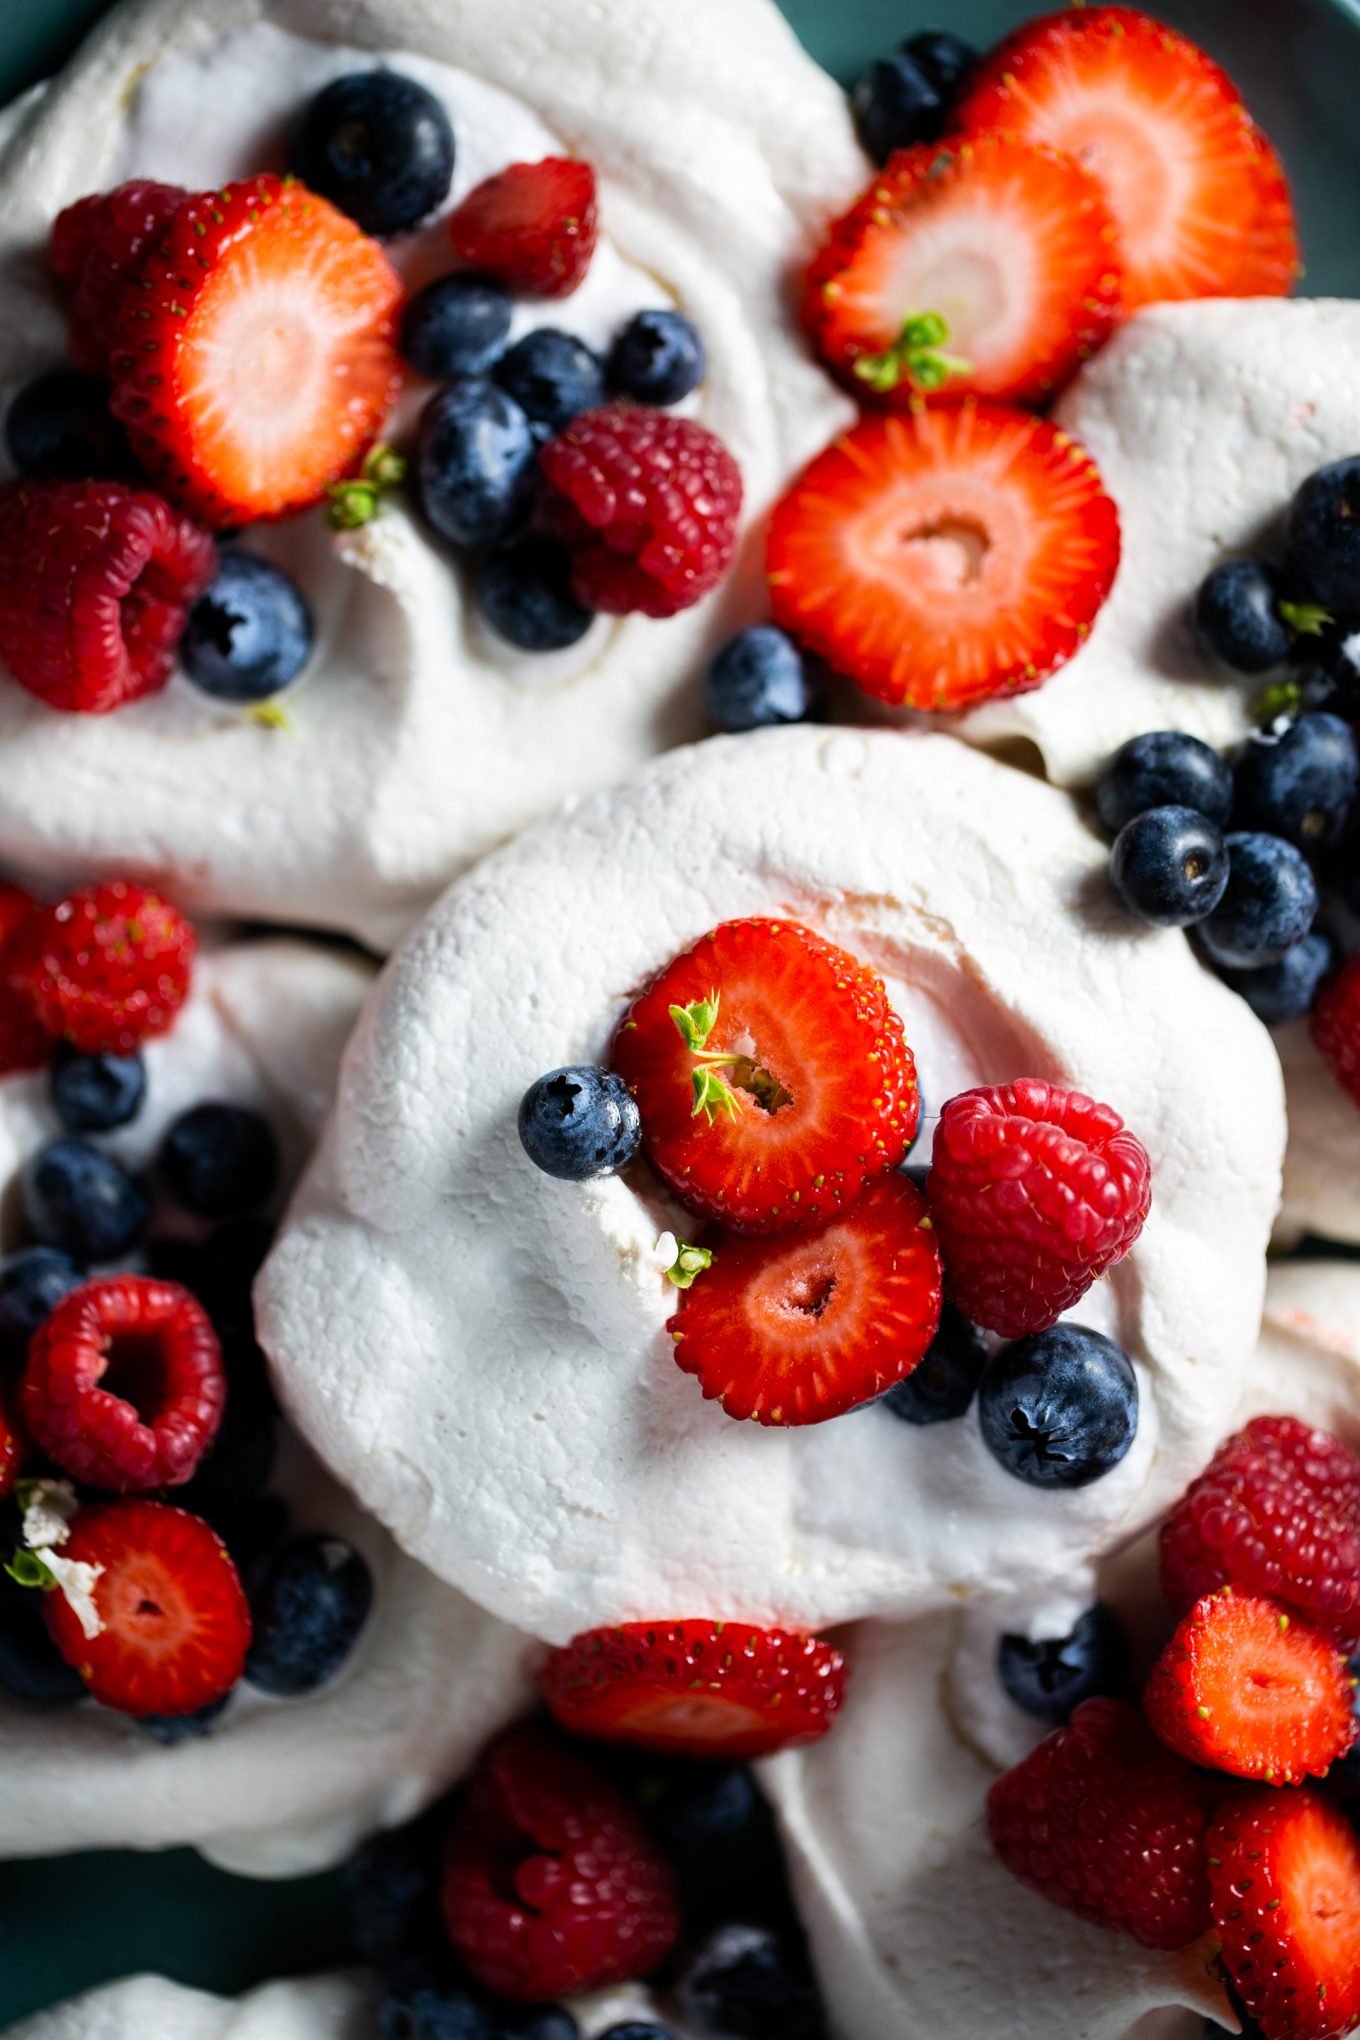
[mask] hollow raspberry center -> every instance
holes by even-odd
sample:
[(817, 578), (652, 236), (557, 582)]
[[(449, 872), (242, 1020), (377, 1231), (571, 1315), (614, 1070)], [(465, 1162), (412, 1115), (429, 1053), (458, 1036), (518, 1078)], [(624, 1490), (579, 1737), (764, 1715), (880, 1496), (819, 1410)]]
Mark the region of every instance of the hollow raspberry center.
[(103, 1341), (104, 1360), (99, 1377), (100, 1387), (132, 1407), (143, 1424), (154, 1427), (164, 1407), (168, 1390), (164, 1349), (161, 1340), (153, 1334), (121, 1333)]

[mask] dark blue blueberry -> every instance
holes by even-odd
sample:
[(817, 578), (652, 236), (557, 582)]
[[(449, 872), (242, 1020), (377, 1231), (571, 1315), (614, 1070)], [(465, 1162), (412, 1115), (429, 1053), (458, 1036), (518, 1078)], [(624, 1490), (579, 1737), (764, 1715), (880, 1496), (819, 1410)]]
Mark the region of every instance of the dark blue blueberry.
[(296, 679), (308, 662), (313, 647), (314, 627), (309, 607), (294, 582), (271, 562), (233, 547), (222, 551), (215, 581), (191, 607), (179, 654), (188, 678), (201, 690), (218, 699), (253, 702), (275, 695)]
[(482, 609), (491, 627), (501, 638), (525, 651), (543, 653), (564, 649), (580, 641), (594, 621), (594, 613), (577, 600), (572, 590), (572, 563), (566, 548), (546, 534), (533, 533), (485, 557), (476, 568), (476, 585)]
[(1303, 853), (1282, 839), (1256, 831), (1228, 835), (1229, 877), (1220, 905), (1198, 928), (1198, 941), (1215, 964), (1232, 969), (1249, 969), (1276, 962), (1308, 932), (1318, 905), (1317, 885)]
[(23, 1204), (28, 1230), (35, 1242), (58, 1249), (83, 1264), (105, 1262), (128, 1251), (144, 1235), (149, 1215), (149, 1202), (145, 1189), (119, 1162), (79, 1138), (60, 1138), (40, 1150), (28, 1162), (22, 1177)]
[(379, 2008), (378, 2029), (380, 2040), (495, 2040), (491, 2017), (483, 1998), (460, 1980), (452, 1979), (441, 1965), (420, 1959), (397, 1964), (387, 1976)]
[(297, 1540), (278, 1553), (252, 1598), (253, 1637), (244, 1677), (259, 1689), (284, 1698), (315, 1691), (334, 1677), (353, 1648), (372, 1606), (373, 1586), (371, 1571), (362, 1556), (338, 1538), (314, 1536)]
[(707, 368), (706, 350), (700, 335), (690, 320), (674, 310), (650, 310), (637, 313), (617, 334), (608, 357), (607, 374), (611, 391), (644, 404), (663, 407), (679, 402), (701, 384)]
[(957, 36), (948, 32), (928, 31), (912, 36), (903, 46), (903, 51), (918, 63), (945, 98), (952, 97), (980, 60), (977, 50)]
[(966, 1414), (975, 1396), (987, 1358), (986, 1344), (977, 1328), (951, 1304), (944, 1303), (938, 1329), (923, 1359), (908, 1377), (882, 1396), (881, 1405), (902, 1421), (921, 1426), (956, 1420)]
[(1360, 746), (1350, 725), (1330, 712), (1300, 715), (1276, 740), (1255, 739), (1245, 746), (1238, 760), (1235, 776), (1237, 803), (1234, 817), (1240, 826), (1278, 835), (1308, 853), (1332, 848), (1342, 839), (1360, 788)]
[(26, 1352), (31, 1337), (65, 1295), (85, 1280), (81, 1269), (68, 1254), (48, 1247), (29, 1247), (0, 1259), (0, 1354), (15, 1355)]
[(1119, 833), (1112, 848), (1109, 867), (1112, 885), (1125, 908), (1146, 923), (1159, 927), (1185, 927), (1204, 920), (1220, 902), (1228, 882), (1229, 859), (1221, 829), (1196, 810), (1180, 806), (1153, 808), (1132, 818)]
[(492, 2020), (494, 2040), (579, 2040), (580, 2029), (573, 2015), (563, 2007), (554, 2005), (538, 2007), (510, 2007), (496, 2010)]
[(817, 1993), (803, 1957), (783, 1936), (764, 1926), (728, 1923), (705, 1936), (682, 1958), (675, 1985), (676, 2004), (683, 2020), (714, 2034), (739, 2036), (739, 2040), (809, 2040), (821, 2030), (822, 2015)]
[(201, 1218), (218, 1219), (266, 1204), (277, 1182), (279, 1162), (277, 1144), (268, 1122), (255, 1110), (224, 1102), (207, 1102), (182, 1113), (167, 1130), (158, 1153), (157, 1169), (169, 1195), (186, 1210)]
[[(50, 1637), (42, 1612), (42, 1591), (21, 1587), (0, 1571), (0, 1690), (35, 1707), (69, 1706), (88, 1696), (88, 1689), (78, 1673), (60, 1656)], [(19, 1540), (19, 1519), (16, 1507), (6, 1506), (0, 1557), (7, 1556)]]
[(1314, 601), (1339, 614), (1360, 611), (1360, 457), (1352, 456), (1318, 470), (1301, 485), (1291, 502), (1286, 525), (1286, 554), (1289, 573)]
[(375, 1834), (362, 1845), (345, 1867), (344, 1880), (347, 1915), (356, 1952), (366, 1962), (383, 1966), (431, 1942), (438, 1922), (438, 1906), (435, 1845), (422, 1826)]
[(895, 150), (938, 138), (945, 120), (945, 96), (921, 63), (904, 48), (872, 63), (854, 87), (851, 104), (857, 129), (866, 153), (879, 165), (885, 164)]
[(444, 201), (450, 189), (455, 159), (454, 133), (442, 104), (426, 87), (395, 71), (374, 70), (343, 75), (315, 96), (305, 108), (292, 139), (291, 167), (304, 183), (336, 205), (370, 235), (389, 235), (411, 229)]
[(1225, 981), (1246, 1000), (1252, 1011), (1266, 1026), (1280, 1026), (1303, 1016), (1309, 1010), (1322, 979), (1331, 968), (1335, 957), (1334, 944), (1322, 933), (1313, 930), (1275, 962), (1254, 970), (1226, 972)]
[(764, 1825), (769, 1815), (749, 1765), (739, 1762), (676, 1762), (658, 1773), (661, 1782), (645, 1794), (649, 1821), (672, 1857), (685, 1859), (734, 1846), (756, 1823)]
[(1099, 1602), (1081, 1616), (1069, 1636), (1034, 1640), (1018, 1634), (1003, 1634), (998, 1643), (997, 1670), (1002, 1686), (1016, 1706), (1039, 1719), (1064, 1724), (1079, 1704), (1092, 1697), (1118, 1695), (1125, 1690), (1128, 1674), (1127, 1651), (1121, 1624), (1110, 1609)]
[(778, 627), (763, 624), (747, 627), (725, 642), (708, 665), (703, 680), (703, 706), (706, 716), (723, 732), (735, 733), (805, 721), (820, 706), (820, 694), (799, 646)]
[(82, 1055), (66, 1044), (59, 1045), (48, 1070), (49, 1097), (58, 1120), (68, 1133), (107, 1132), (134, 1120), (144, 1101), (146, 1089), (145, 1065), (140, 1053)]
[(108, 385), (65, 367), (44, 373), (18, 391), (5, 416), (5, 436), (10, 458), (21, 474), (38, 479), (68, 480), (123, 477), (133, 466), (125, 434), (110, 413)]
[(531, 421), (543, 423), (554, 433), (562, 431), (580, 413), (601, 407), (607, 395), (603, 363), (576, 334), (547, 326), (532, 331), (515, 343), (499, 360), (494, 371), (496, 383), (511, 396)]
[(1282, 664), (1290, 654), (1291, 634), (1278, 608), (1288, 594), (1281, 576), (1264, 561), (1235, 558), (1215, 567), (1201, 584), (1195, 599), (1192, 619), (1201, 643), (1212, 656), (1233, 671), (1255, 675)]
[(1170, 730), (1147, 733), (1127, 741), (1105, 764), (1096, 786), (1096, 802), (1101, 823), (1111, 837), (1117, 836), (1131, 819), (1151, 809), (1170, 806), (1192, 808), (1223, 829), (1231, 818), (1234, 794), (1233, 774), (1226, 760), (1202, 741), (1186, 733)]
[(1123, 1351), (1103, 1335), (1078, 1324), (1060, 1323), (1046, 1331), (1020, 1339), (997, 1353), (985, 1369), (978, 1398), (983, 1441), (1003, 1468), (1028, 1485), (1051, 1489), (1081, 1488), (1109, 1473), (1127, 1454), (1138, 1428), (1139, 1396), (1135, 1373)]
[(610, 2027), (600, 2036), (598, 2040), (674, 2040), (669, 2029), (651, 2021), (634, 2021), (630, 2020)]
[(547, 1174), (567, 1180), (583, 1180), (623, 1169), (637, 1151), (642, 1135), (637, 1105), (622, 1079), (608, 1070), (591, 1065), (558, 1069), (536, 1080), (525, 1093), (518, 1111), (518, 1133), (529, 1159)]
[(526, 414), (508, 393), (483, 378), (467, 378), (436, 393), (425, 406), (419, 424), (417, 468), (421, 501), (432, 526), (456, 546), (496, 544), (512, 535), (525, 521), (533, 504), (538, 479), (537, 448)]
[(429, 379), (442, 382), (483, 374), (501, 357), (507, 344), (512, 318), (512, 302), (496, 280), (468, 271), (438, 277), (410, 298), (402, 319), (400, 348), (410, 367)]
[[(162, 1746), (171, 1747), (188, 1740), (203, 1738), (213, 1732), (231, 1698), (229, 1694), (191, 1713), (177, 1716), (152, 1714), (137, 1717), (137, 1725)], [(182, 1505), (177, 1493), (176, 1505)]]

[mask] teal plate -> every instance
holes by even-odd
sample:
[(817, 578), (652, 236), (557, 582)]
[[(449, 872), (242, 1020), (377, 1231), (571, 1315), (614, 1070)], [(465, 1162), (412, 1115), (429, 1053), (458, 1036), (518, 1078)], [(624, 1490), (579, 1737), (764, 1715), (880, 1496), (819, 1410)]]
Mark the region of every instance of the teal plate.
[[(52, 1863), (0, 1864), (0, 2025), (102, 1980), (149, 1967), (216, 1991), (238, 1991), (263, 1977), (344, 1962), (347, 1952), (337, 1877), (257, 1885), (210, 1869), (188, 1851), (161, 1855), (91, 1854)], [(1355, 198), (1360, 186), (1360, 0), (1162, 0), (1156, 11), (1206, 45), (1233, 75), (1284, 156), (1298, 198), (1310, 293), (1360, 295), (1360, 237), (1355, 228)], [(1043, 6), (1039, 0), (836, 0), (783, 0), (785, 11), (813, 54), (846, 84), (852, 82), (868, 60), (932, 19), (983, 46)], [(105, 8), (103, 0), (0, 0), (0, 102), (56, 67)], [(24, 1845), (22, 1836), (2, 1836), (5, 1854)]]

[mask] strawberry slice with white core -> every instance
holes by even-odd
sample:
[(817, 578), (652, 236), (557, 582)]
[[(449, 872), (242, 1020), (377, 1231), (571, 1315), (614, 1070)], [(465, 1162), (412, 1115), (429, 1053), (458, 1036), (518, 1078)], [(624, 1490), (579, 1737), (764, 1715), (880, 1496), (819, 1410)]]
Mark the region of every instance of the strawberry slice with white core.
[(1093, 460), (1072, 437), (1026, 412), (984, 399), (967, 398), (861, 422), (816, 459), (774, 508), (767, 537), (767, 569), (775, 621), (867, 692), (895, 705), (946, 711), (1035, 688), (1080, 647), (1109, 592), (1119, 560), (1119, 519)]

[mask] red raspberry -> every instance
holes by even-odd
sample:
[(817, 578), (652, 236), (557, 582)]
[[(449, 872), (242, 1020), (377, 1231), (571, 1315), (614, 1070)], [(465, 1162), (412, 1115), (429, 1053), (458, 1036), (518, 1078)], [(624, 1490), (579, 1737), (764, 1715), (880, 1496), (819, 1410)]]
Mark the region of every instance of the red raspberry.
[(218, 1430), (226, 1400), (226, 1381), (218, 1338), (200, 1304), (181, 1286), (130, 1274), (88, 1283), (66, 1295), (33, 1337), (22, 1387), (23, 1418), (36, 1444), (74, 1478), (107, 1492), (142, 1492), (180, 1485), (191, 1477)]
[(41, 1067), (47, 1061), (52, 1045), (22, 991), (10, 982), (9, 967), (18, 952), (20, 936), (38, 913), (36, 901), (20, 888), (0, 882), (0, 1076)]
[(10, 1383), (0, 1383), (0, 1500), (10, 1495), (23, 1470), (28, 1458), (27, 1441), (16, 1420), (14, 1405), (16, 1400)]
[(627, 1801), (592, 1765), (557, 1735), (527, 1724), (509, 1730), (482, 1756), (449, 1833), (442, 1889), (443, 1915), (452, 1944), (474, 1977), (489, 1989), (519, 2001), (547, 2001), (593, 1986), (635, 1979), (649, 1972), (671, 1948), (680, 1929), (671, 1870)]
[(143, 258), (190, 194), (184, 188), (143, 180), (128, 181), (109, 192), (88, 196), (59, 212), (51, 232), (49, 250), (53, 272), (73, 289), (68, 351), (77, 368), (94, 375), (107, 374), (112, 329), (127, 289), (137, 277)]
[(0, 488), (0, 660), (17, 683), (55, 709), (102, 714), (162, 688), (170, 677), (189, 607), (212, 581), (216, 564), (216, 550), (209, 536), (152, 492), (109, 481), (22, 481)]
[(738, 465), (718, 437), (696, 422), (643, 406), (615, 403), (582, 415), (542, 449), (540, 462), (548, 487), (544, 506), (549, 521), (573, 553), (573, 588), (583, 605), (614, 615), (637, 611), (662, 619), (694, 605), (723, 579), (735, 555), (743, 485)]
[(11, 979), (51, 1039), (66, 1041), (82, 1053), (131, 1053), (145, 1038), (167, 1032), (189, 992), (197, 939), (193, 925), (163, 898), (130, 882), (118, 880), (87, 888), (41, 911), (19, 938), (10, 967)]
[(1318, 1049), (1339, 1082), (1356, 1104), (1360, 1106), (1360, 952), (1348, 958), (1323, 984), (1314, 1001), (1311, 1019), (1313, 1036)]
[(1339, 1440), (1288, 1416), (1261, 1416), (1224, 1442), (1162, 1529), (1160, 1561), (1162, 1590), (1179, 1616), (1203, 1597), (1228, 1584), (1285, 1603), (1349, 1651), (1360, 1639), (1360, 1455)]
[(450, 215), (449, 232), (455, 251), (473, 267), (494, 274), (512, 292), (557, 299), (572, 294), (587, 274), (597, 241), (598, 219), (595, 175), (589, 164), (568, 158), (547, 158), (535, 163), (515, 163), (476, 186)]
[(1230, 1798), (1216, 1818), (1209, 1837), (1210, 1880), (1214, 1927), (1221, 1943), (1222, 1963), (1243, 2006), (1263, 2040), (1340, 2040), (1360, 2023), (1360, 1839), (1339, 1809), (1313, 1790), (1258, 1790)]
[(1081, 1094), (1030, 1078), (1006, 1086), (968, 1091), (946, 1103), (935, 1132), (928, 1195), (939, 1236), (948, 1293), (967, 1318), (1008, 1338), (1047, 1329), (1134, 1245), (1149, 1211), (1152, 1177), (1147, 1152), (1114, 1111)]
[(1197, 1939), (1210, 1925), (1205, 1835), (1212, 1803), (1211, 1784), (1157, 1741), (1131, 1704), (1101, 1697), (1081, 1704), (1066, 1727), (1056, 1731), (991, 1787), (986, 1806), (993, 1851), (1013, 1874), (1054, 1903), (1094, 1923), (1124, 1931), (1147, 1947), (1176, 1951)]

